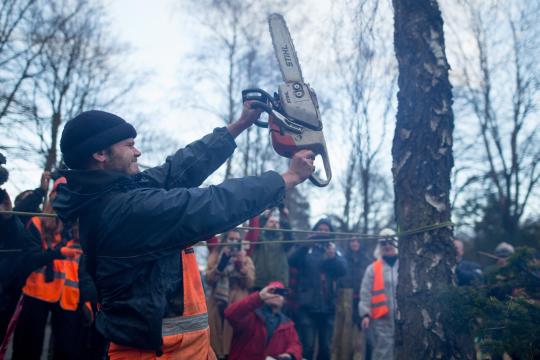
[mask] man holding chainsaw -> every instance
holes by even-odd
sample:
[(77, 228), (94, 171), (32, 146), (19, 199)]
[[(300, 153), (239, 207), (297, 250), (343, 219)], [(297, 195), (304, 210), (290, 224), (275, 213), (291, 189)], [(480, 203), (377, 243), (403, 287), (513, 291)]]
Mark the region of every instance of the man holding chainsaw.
[(81, 240), (87, 261), (88, 269), (98, 287), (100, 308), (96, 316), (96, 327), (111, 343), (109, 354), (111, 360), (132, 358), (151, 359), (164, 354), (176, 359), (216, 359), (210, 347), (206, 303), (192, 245), (217, 233), (230, 229), (281, 201), (286, 191), (307, 179), (314, 171), (312, 151), (299, 151), (293, 156), (288, 170), (282, 175), (270, 170), (260, 176), (230, 179), (218, 185), (201, 188), (197, 187), (232, 154), (236, 146), (234, 138), (259, 118), (260, 110), (252, 109), (253, 102), (247, 101), (238, 120), (198, 140), (168, 157), (163, 165), (140, 172), (136, 160), (142, 154), (134, 147), (135, 129), (117, 115), (99, 111), (86, 111), (65, 124), (61, 140), (61, 148), (65, 163), (71, 170), (65, 172), (68, 182), (60, 187), (54, 206), (61, 219), (79, 219)]

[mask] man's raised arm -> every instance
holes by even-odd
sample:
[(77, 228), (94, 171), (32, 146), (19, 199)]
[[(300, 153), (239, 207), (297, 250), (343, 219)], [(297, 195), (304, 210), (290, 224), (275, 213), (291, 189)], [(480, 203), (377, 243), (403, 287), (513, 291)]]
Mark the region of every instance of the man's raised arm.
[(178, 187), (196, 187), (201, 185), (203, 181), (223, 164), (232, 154), (237, 146), (234, 139), (257, 120), (262, 110), (250, 108), (251, 102), (245, 102), (242, 113), (238, 120), (230, 124), (225, 128), (217, 128), (211, 133), (179, 150), (173, 155), (168, 157), (163, 165), (149, 169), (143, 172), (142, 176), (147, 179), (153, 182), (155, 186), (170, 189)]

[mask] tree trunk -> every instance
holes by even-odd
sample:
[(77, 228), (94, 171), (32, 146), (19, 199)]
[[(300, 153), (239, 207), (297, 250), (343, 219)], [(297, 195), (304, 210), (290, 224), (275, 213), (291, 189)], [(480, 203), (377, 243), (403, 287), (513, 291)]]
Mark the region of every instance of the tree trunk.
[[(449, 199), (450, 183), (450, 172), (453, 165), (452, 144), (453, 120), (451, 87), (448, 77), (448, 65), (445, 53), (442, 17), (436, 0), (393, 0), (394, 14), (394, 47), (399, 66), (399, 84), (397, 120), (392, 149), (396, 220), (400, 232), (449, 221), (451, 215)], [(436, 300), (441, 291), (452, 285), (452, 268), (455, 264), (455, 253), (452, 242), (452, 230), (450, 226), (401, 237), (399, 245), (399, 282), (397, 291), (398, 307), (396, 325), (396, 353), (398, 359), (462, 359), (473, 358), (469, 341), (462, 341), (464, 329), (460, 335), (453, 333), (446, 324), (445, 303)]]

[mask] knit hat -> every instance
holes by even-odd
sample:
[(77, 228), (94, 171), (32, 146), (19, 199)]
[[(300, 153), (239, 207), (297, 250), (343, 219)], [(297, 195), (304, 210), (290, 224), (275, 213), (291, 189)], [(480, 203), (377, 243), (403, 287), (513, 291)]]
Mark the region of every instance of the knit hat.
[(82, 169), (90, 158), (93, 153), (104, 149), (120, 141), (130, 138), (135, 138), (137, 133), (133, 126), (121, 118), (113, 114), (101, 111), (93, 110), (84, 112), (67, 122), (63, 130), (60, 142), (60, 146), (64, 161), (67, 166), (72, 169)]
[(334, 228), (330, 219), (326, 218), (321, 218), (323, 219), (318, 220), (316, 224), (314, 225), (312, 229), (313, 231), (317, 231), (317, 229), (320, 225), (325, 224), (328, 226), (329, 230), (329, 232), (334, 232)]
[(285, 288), (284, 284), (278, 281), (272, 281), (274, 282), (270, 282), (267, 286), (267, 287), (274, 288), (280, 288), (284, 289)]
[(379, 242), (385, 242), (389, 241), (397, 244), (398, 239), (396, 236), (396, 235), (395, 231), (389, 228), (383, 228), (379, 233), (378, 243)]
[(513, 254), (514, 252), (514, 247), (510, 244), (506, 242), (500, 242), (495, 249), (495, 255), (502, 258), (506, 258)]

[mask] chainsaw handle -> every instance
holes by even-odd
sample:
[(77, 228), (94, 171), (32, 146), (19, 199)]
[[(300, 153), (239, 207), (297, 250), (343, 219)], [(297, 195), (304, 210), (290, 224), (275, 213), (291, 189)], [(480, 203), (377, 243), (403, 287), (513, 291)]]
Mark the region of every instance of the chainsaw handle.
[(320, 154), (323, 160), (324, 170), (325, 170), (326, 180), (323, 180), (317, 176), (318, 175), (313, 174), (309, 177), (310, 181), (315, 185), (319, 187), (323, 187), (327, 186), (330, 182), (332, 175), (331, 168), (327, 152), (325, 147), (324, 152), (320, 153)]
[[(255, 101), (250, 105), (253, 109), (257, 108), (261, 109), (270, 115), (273, 111), (272, 107), (273, 103), (271, 95), (261, 89), (255, 88), (250, 88), (242, 91), (242, 99), (244, 104), (247, 101)], [(258, 127), (268, 128), (268, 122), (265, 122), (258, 119), (254, 122)]]

